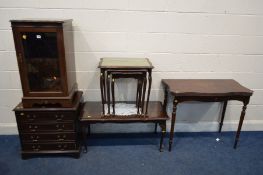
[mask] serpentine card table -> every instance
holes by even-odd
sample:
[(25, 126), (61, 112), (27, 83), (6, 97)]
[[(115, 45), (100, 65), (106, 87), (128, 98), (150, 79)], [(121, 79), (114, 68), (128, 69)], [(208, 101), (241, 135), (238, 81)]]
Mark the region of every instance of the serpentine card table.
[(240, 134), (247, 106), (252, 95), (253, 91), (241, 85), (237, 81), (230, 79), (163, 79), (162, 83), (164, 86), (164, 109), (166, 109), (167, 103), (167, 95), (169, 90), (174, 97), (171, 126), (169, 142), (169, 151), (171, 151), (173, 141), (176, 116), (177, 104), (187, 101), (191, 101), (214, 102), (223, 102), (223, 108), (221, 118), (219, 125), (219, 133), (221, 131), (223, 124), (227, 104), (229, 100), (235, 100), (243, 102), (243, 106), (236, 135), (234, 144), (234, 148), (236, 149)]

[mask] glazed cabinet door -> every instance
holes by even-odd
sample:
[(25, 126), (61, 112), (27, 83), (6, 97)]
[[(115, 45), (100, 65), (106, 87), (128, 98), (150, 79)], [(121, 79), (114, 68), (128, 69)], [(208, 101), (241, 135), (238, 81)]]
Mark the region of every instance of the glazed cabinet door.
[(21, 77), (24, 93), (28, 96), (45, 96), (45, 94), (50, 97), (50, 94), (56, 94), (56, 96), (63, 95), (65, 92), (65, 78), (63, 74), (63, 68), (65, 67), (63, 59), (63, 39), (62, 30), (54, 28), (18, 28), (14, 31), (14, 35), (16, 42), (16, 47), (18, 60), (20, 68), (20, 72), (24, 75)]

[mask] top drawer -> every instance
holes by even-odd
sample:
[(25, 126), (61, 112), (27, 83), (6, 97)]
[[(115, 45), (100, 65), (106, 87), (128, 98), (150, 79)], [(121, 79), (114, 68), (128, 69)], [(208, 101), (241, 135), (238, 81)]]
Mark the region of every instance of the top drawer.
[(26, 111), (28, 112), (16, 112), (16, 117), (18, 122), (31, 122), (29, 123), (36, 122), (59, 122), (63, 121), (64, 122), (68, 121), (72, 121), (76, 119), (76, 117), (77, 117), (75, 112), (30, 112)]

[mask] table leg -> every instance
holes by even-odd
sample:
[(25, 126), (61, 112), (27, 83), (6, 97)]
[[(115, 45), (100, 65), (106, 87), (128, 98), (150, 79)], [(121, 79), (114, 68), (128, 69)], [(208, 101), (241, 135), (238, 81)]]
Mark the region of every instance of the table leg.
[(102, 108), (103, 116), (105, 114), (104, 103), (105, 103), (104, 92), (104, 87), (105, 89), (104, 84), (104, 72), (105, 71), (101, 70), (100, 79), (100, 84), (101, 96), (102, 104)]
[(113, 77), (112, 79), (111, 85), (112, 97), (112, 105), (113, 111), (113, 115), (115, 115), (115, 100), (114, 87), (114, 81), (115, 81)]
[(219, 126), (219, 134), (221, 132), (224, 120), (226, 109), (228, 101), (224, 101), (222, 113), (221, 120)]
[(148, 106), (150, 95), (152, 80), (152, 74), (151, 76), (152, 72), (151, 68), (148, 72), (148, 80), (149, 84), (148, 87), (148, 91), (146, 105), (146, 109), (145, 114), (149, 113), (148, 112)]
[(155, 127), (154, 132), (156, 135), (157, 131), (157, 123), (155, 123)]
[(163, 110), (167, 116), (166, 108), (167, 110), (167, 104), (168, 92), (167, 87), (165, 87), (164, 92), (164, 99), (163, 106)]
[(248, 102), (249, 101), (245, 101), (243, 106), (239, 122), (238, 128), (235, 139), (234, 148), (235, 149), (236, 149), (238, 141), (239, 141), (239, 138), (243, 122), (245, 115)]
[(107, 98), (106, 93), (107, 95), (106, 88), (107, 74), (107, 73), (104, 69), (103, 76), (103, 86), (104, 100), (104, 106), (106, 104)]
[(138, 79), (139, 89), (138, 94), (139, 92), (138, 97), (138, 104), (137, 109), (137, 113), (138, 115), (140, 111), (139, 110), (141, 106), (141, 102), (142, 88), (142, 79)]
[(145, 96), (147, 83), (146, 74), (143, 79), (143, 94), (141, 102), (142, 100), (142, 107), (141, 105), (142, 112), (144, 115), (144, 110)]
[(89, 123), (88, 125), (88, 135), (92, 134), (91, 133), (91, 127)]
[(108, 73), (107, 78), (107, 87), (106, 85), (107, 91), (107, 101), (108, 111), (108, 115), (110, 115), (110, 76)]
[(179, 102), (175, 99), (174, 98), (173, 105), (172, 119), (171, 124), (170, 134), (169, 143), (169, 151), (171, 151), (171, 149), (173, 141), (174, 133), (174, 129), (176, 118), (176, 112), (178, 103)]
[(160, 148), (159, 149), (161, 153), (163, 150), (163, 140), (166, 133), (166, 120), (165, 122), (161, 122), (160, 125), (161, 129), (161, 133)]
[(139, 105), (138, 103), (139, 99), (138, 101), (139, 91), (139, 79), (137, 79), (137, 86), (136, 99), (136, 106), (138, 109)]
[(81, 125), (82, 135), (82, 141), (84, 148), (84, 153), (87, 153), (87, 140), (86, 129), (85, 124), (83, 124)]

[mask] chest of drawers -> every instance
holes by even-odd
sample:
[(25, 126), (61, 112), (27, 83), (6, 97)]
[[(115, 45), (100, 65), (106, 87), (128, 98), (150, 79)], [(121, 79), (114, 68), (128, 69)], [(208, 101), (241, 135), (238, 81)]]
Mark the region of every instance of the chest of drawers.
[(55, 155), (59, 154), (64, 155), (71, 155), (78, 158), (80, 154), (80, 150), (78, 118), (80, 112), (81, 100), (82, 92), (76, 92), (75, 96), (74, 105), (72, 108), (23, 108), (22, 102), (14, 109), (20, 138), (21, 148), (21, 152), (22, 158), (26, 158), (30, 156), (43, 155)]

